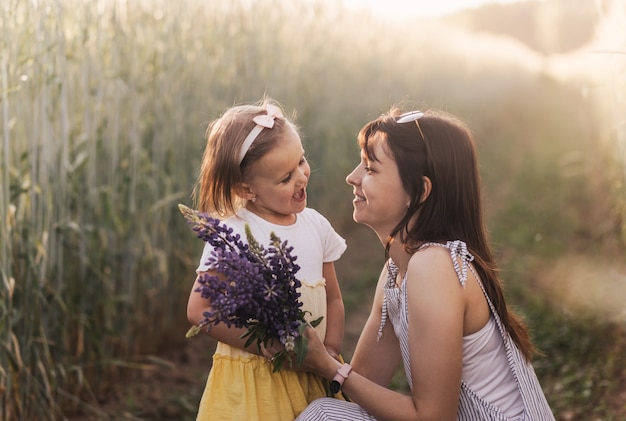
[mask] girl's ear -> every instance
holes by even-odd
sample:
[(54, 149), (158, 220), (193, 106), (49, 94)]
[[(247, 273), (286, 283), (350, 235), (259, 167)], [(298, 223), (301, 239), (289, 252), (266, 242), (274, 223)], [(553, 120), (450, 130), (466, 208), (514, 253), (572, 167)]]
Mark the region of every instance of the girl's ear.
[(252, 189), (247, 183), (243, 182), (235, 189), (236, 194), (240, 197), (245, 200), (252, 200), (256, 198), (256, 196), (252, 190)]
[(432, 190), (432, 183), (430, 179), (424, 175), (423, 179), (424, 187), (424, 192), (421, 197), (420, 199), (420, 203), (423, 203), (429, 196)]

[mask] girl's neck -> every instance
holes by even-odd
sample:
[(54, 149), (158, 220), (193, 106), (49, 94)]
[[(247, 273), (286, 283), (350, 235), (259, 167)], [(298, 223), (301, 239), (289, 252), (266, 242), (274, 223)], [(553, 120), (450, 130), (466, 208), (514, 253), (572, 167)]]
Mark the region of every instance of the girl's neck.
[(256, 206), (250, 204), (246, 204), (245, 208), (250, 212), (262, 219), (276, 225), (289, 226), (294, 224), (297, 220), (297, 214), (281, 214), (273, 212), (268, 211), (264, 211)]

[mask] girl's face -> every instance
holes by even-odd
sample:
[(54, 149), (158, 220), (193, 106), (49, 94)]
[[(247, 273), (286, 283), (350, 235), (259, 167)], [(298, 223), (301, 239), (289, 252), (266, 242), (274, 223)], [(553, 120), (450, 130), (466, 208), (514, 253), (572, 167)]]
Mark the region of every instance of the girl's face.
[[(310, 167), (304, 155), (304, 150), (300, 138), (294, 129), (289, 126), (285, 129), (285, 136), (267, 153), (259, 160), (253, 164), (251, 171), (244, 184), (248, 197), (246, 208), (270, 222), (282, 225), (289, 225), (295, 222), (295, 214), (301, 212), (306, 206), (307, 201), (306, 188), (310, 174)], [(254, 202), (250, 199), (255, 198)]]
[(410, 201), (409, 196), (403, 188), (396, 162), (386, 151), (384, 139), (375, 139), (381, 134), (375, 134), (372, 140), (376, 140), (373, 151), (378, 161), (368, 160), (366, 153), (362, 149), (360, 164), (346, 177), (346, 182), (353, 187), (354, 198), (353, 203), (353, 217), (354, 221), (368, 226), (374, 230), (381, 239), (385, 239), (405, 214)]

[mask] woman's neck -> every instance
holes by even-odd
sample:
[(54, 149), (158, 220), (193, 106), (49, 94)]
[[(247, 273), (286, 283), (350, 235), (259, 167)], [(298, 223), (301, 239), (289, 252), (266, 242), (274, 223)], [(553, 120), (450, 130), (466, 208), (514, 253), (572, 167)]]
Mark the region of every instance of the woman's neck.
[(405, 275), (411, 255), (405, 249), (404, 244), (397, 240), (398, 239), (393, 239), (389, 245), (388, 252), (389, 257), (394, 263), (398, 269), (400, 274)]

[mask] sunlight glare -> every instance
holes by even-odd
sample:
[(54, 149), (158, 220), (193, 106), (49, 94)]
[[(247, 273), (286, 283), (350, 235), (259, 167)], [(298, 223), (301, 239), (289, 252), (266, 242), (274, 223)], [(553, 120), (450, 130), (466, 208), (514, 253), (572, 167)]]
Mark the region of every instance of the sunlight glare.
[(402, 21), (416, 16), (427, 17), (433, 17), (447, 14), (466, 9), (474, 8), (491, 3), (497, 3), (501, 4), (518, 2), (521, 0), (449, 0), (437, 2), (422, 0), (342, 0), (348, 9), (362, 9), (367, 8), (377, 15), (391, 20)]

